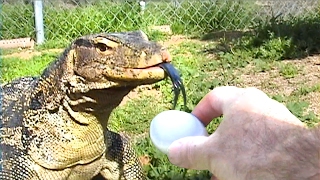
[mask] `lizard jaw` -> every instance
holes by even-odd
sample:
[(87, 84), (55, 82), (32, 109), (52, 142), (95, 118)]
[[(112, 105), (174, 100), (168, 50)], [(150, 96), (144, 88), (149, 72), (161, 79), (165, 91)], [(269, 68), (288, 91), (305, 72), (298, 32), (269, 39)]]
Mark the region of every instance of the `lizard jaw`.
[(162, 48), (160, 55), (159, 54), (153, 55), (152, 56), (147, 62), (146, 59), (146, 53), (142, 53), (141, 57), (142, 56), (135, 67), (118, 67), (110, 71), (110, 69), (106, 76), (115, 80), (118, 80), (126, 82), (138, 82), (142, 81), (147, 82), (143, 84), (145, 84), (154, 83), (158, 81), (162, 80), (167, 77), (167, 72), (166, 70), (162, 68), (162, 64), (169, 64), (172, 60), (170, 53), (166, 50)]
[(136, 84), (136, 82), (144, 82), (143, 84), (153, 83), (162, 80), (167, 77), (167, 73), (161, 68), (160, 64), (157, 65), (144, 68), (117, 68), (117, 69), (113, 71), (109, 71), (107, 75), (106, 76), (117, 82), (117, 81), (126, 82), (128, 82), (124, 84)]

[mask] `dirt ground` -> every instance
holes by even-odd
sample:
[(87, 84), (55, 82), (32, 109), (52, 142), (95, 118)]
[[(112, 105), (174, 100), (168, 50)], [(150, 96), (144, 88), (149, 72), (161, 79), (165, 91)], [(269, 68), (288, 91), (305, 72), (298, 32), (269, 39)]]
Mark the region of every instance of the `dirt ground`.
[[(253, 86), (258, 88), (272, 95), (278, 94), (289, 95), (295, 90), (303, 85), (311, 86), (320, 83), (320, 55), (315, 56), (311, 56), (304, 59), (290, 60), (286, 60), (282, 62), (289, 63), (293, 64), (298, 67), (302, 70), (299, 75), (293, 78), (287, 79), (279, 75), (279, 69), (275, 68), (269, 71), (256, 73), (251, 66), (246, 68), (245, 72), (241, 71), (239, 75), (242, 81), (241, 86)], [(127, 96), (121, 104), (125, 104), (128, 100), (138, 97), (142, 94), (148, 94), (154, 96), (161, 96), (160, 92), (154, 89), (149, 85), (145, 86), (142, 86), (136, 89)], [(6, 57), (18, 57), (24, 59), (29, 59), (35, 56), (50, 52), (62, 52), (64, 49), (52, 49), (48, 50), (42, 51), (41, 52), (33, 50), (24, 50), (3, 56)], [(310, 110), (314, 111), (320, 117), (320, 92), (318, 91), (307, 94), (302, 100), (310, 101)], [(174, 46), (179, 44), (185, 41), (196, 41), (202, 43), (207, 43), (198, 41), (200, 40), (191, 39), (187, 39), (183, 36), (173, 36), (168, 40), (160, 43), (166, 47)]]
[[(241, 84), (247, 86), (251, 86), (256, 87), (271, 95), (275, 95), (279, 94), (287, 96), (294, 92), (299, 88), (304, 87), (311, 87), (314, 85), (320, 85), (320, 56), (319, 55), (315, 56), (311, 56), (303, 59), (289, 60), (285, 60), (281, 62), (295, 65), (299, 70), (299, 75), (292, 78), (285, 78), (279, 74), (279, 69), (275, 68), (269, 71), (256, 73), (252, 71), (252, 68), (248, 67), (245, 69), (248, 71), (240, 75), (243, 82)], [(302, 101), (306, 101), (310, 103), (309, 110), (320, 116), (320, 91), (318, 91), (309, 93), (300, 100)]]

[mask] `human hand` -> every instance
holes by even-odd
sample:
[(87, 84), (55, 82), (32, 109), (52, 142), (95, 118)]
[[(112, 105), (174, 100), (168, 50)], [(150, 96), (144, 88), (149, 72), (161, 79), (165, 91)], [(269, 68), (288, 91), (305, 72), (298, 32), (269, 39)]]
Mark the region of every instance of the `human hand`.
[[(169, 160), (174, 164), (178, 166), (191, 169), (206, 170), (210, 170), (214, 175), (213, 179), (225, 180), (260, 179), (266, 179), (270, 180), (277, 179), (293, 179), (319, 178), (319, 176), (313, 176), (320, 172), (319, 168), (319, 151), (317, 151), (319, 139), (315, 139), (310, 135), (308, 130), (301, 121), (294, 116), (284, 105), (270, 98), (263, 92), (255, 88), (240, 88), (228, 86), (228, 87), (217, 87), (205, 96), (194, 109), (192, 113), (206, 125), (214, 118), (224, 115), (224, 119), (214, 133), (208, 137), (188, 137), (175, 141), (169, 148)], [(318, 157), (310, 161), (310, 157), (302, 156), (305, 152)], [(312, 146), (306, 149), (298, 150), (302, 144)], [(308, 166), (309, 170), (300, 172)], [(310, 167), (311, 164), (315, 165)]]

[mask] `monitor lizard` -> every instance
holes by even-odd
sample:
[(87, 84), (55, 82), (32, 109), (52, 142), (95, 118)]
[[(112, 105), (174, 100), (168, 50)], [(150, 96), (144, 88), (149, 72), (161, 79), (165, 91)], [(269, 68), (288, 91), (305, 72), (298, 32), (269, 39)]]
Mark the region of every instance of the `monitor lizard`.
[[(130, 31), (132, 32), (108, 33), (102, 33), (89, 35), (77, 38), (61, 55), (47, 67), (39, 77), (23, 77), (1, 86), (1, 94), (0, 151), (0, 180), (80, 180), (101, 178), (111, 180), (126, 179), (124, 180), (146, 179), (137, 156), (132, 148), (128, 137), (123, 134), (110, 131), (107, 127), (109, 115), (130, 91), (140, 85), (156, 83), (171, 75), (166, 68), (160, 66), (170, 64), (171, 60), (169, 52), (157, 43), (149, 41), (146, 35), (141, 31)], [(183, 87), (182, 83), (175, 83), (176, 88)]]

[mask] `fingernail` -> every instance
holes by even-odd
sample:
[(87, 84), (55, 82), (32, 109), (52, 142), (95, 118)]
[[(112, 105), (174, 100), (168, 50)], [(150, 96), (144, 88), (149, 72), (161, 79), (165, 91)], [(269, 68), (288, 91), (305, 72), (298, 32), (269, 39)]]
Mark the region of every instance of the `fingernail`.
[(182, 161), (180, 157), (182, 144), (180, 141), (176, 141), (172, 143), (169, 147), (169, 151), (168, 155), (169, 161), (173, 164), (178, 166), (182, 165)]

